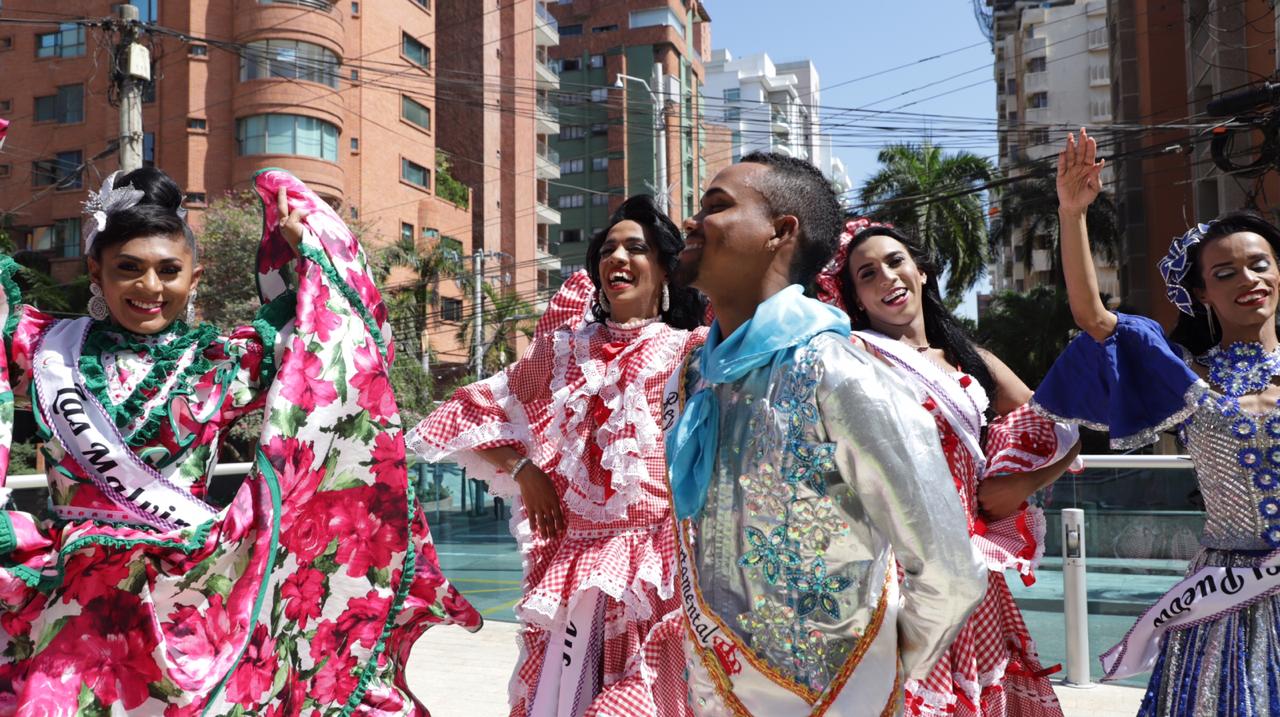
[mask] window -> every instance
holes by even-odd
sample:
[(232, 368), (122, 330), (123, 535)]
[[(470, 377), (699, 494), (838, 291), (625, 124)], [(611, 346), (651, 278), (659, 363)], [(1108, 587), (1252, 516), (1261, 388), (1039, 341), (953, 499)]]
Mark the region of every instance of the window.
[(400, 239), (403, 241), (414, 241), (414, 226), (410, 223), (402, 222), (400, 230)]
[(445, 321), (456, 322), (461, 322), (463, 319), (463, 302), (459, 299), (446, 297), (441, 299), (441, 319)]
[(426, 9), (430, 9), (430, 4), (429, 0), (412, 0), (417, 4)]
[(590, 68), (600, 69), (605, 67), (605, 56), (602, 54), (592, 54), (589, 59)]
[(561, 127), (559, 137), (560, 140), (572, 140), (585, 138), (587, 133), (586, 127), (582, 126), (574, 126), (566, 125)]
[(419, 103), (407, 96), (402, 95), (402, 118), (411, 123), (425, 130), (431, 130), (431, 112), (429, 108)]
[(286, 114), (271, 114), (246, 117), (237, 120), (237, 134), (238, 152), (241, 156), (260, 154), (287, 154), (313, 157), (336, 162), (338, 131), (336, 126), (316, 118)]
[(4, 100), (0, 100), (0, 112), (10, 112), (12, 109), (12, 99), (6, 99)]
[(740, 101), (741, 97), (741, 88), (728, 88), (723, 91), (723, 99), (728, 102), (736, 101)]
[(207, 120), (202, 118), (188, 118), (187, 125), (188, 129), (203, 132), (207, 132)]
[(402, 53), (412, 62), (425, 68), (429, 68), (431, 59), (431, 49), (414, 38), (407, 33), (402, 33)]
[(561, 63), (561, 71), (577, 71), (581, 69), (581, 60), (578, 58), (568, 58), (560, 61)]
[(351, 206), (349, 209), (349, 214), (351, 219), (359, 219), (359, 212), (357, 207)]
[(359, 139), (353, 136), (350, 140), (350, 151), (353, 153), (359, 153)]
[(560, 233), (560, 239), (561, 243), (580, 243), (582, 240), (582, 229), (562, 229)]
[(12, 36), (0, 36), (0, 51), (12, 49), (13, 44), (13, 40)]
[(78, 151), (57, 153), (53, 159), (39, 160), (32, 163), (32, 178), (33, 186), (39, 187), (44, 186), (57, 185), (59, 189), (81, 188), (82, 152)]
[(1046, 145), (1050, 143), (1050, 136), (1048, 128), (1036, 128), (1029, 131), (1029, 138), (1031, 145)]
[(609, 126), (608, 123), (593, 123), (591, 126), (591, 134), (596, 136), (603, 135), (607, 135)]
[(725, 107), (723, 115), (725, 122), (736, 122), (741, 120), (741, 109), (736, 107)]
[(559, 34), (561, 37), (574, 36), (579, 36), (583, 34), (583, 26), (580, 24), (575, 24), (571, 25), (559, 25)]
[(155, 167), (155, 136), (154, 132), (144, 132), (142, 154), (142, 163), (144, 167)]
[(609, 164), (609, 159), (606, 157), (598, 157), (592, 159), (592, 167), (593, 171), (606, 171)]
[(207, 57), (208, 53), (208, 49), (207, 45), (199, 44), (192, 44), (188, 46), (188, 55), (192, 57)]
[(1046, 57), (1032, 57), (1027, 63), (1027, 73), (1037, 73), (1046, 71), (1047, 61)]
[[(456, 258), (461, 258), (463, 251), (463, 247), (461, 242), (453, 237), (444, 236), (439, 238), (439, 245), (442, 250)], [(424, 229), (424, 233), (431, 230), (436, 236), (440, 235), (437, 229)]]
[(81, 56), (85, 54), (85, 30), (83, 26), (72, 23), (62, 23), (58, 31), (36, 35), (36, 57), (41, 58), (60, 57), (64, 58)]
[(607, 206), (609, 202), (609, 196), (606, 194), (601, 194), (597, 193), (592, 195), (592, 206)]
[[(360, 13), (360, 3), (357, 1), (352, 1), (351, 4), (351, 14), (354, 16), (358, 16)], [(354, 213), (354, 207), (353, 210), (353, 217), (355, 216)]]
[(604, 102), (608, 100), (608, 96), (609, 88), (592, 88), (590, 97), (592, 102)]
[(584, 171), (585, 164), (583, 159), (571, 159), (561, 161), (560, 166), (562, 174), (578, 173)]
[(617, 24), (609, 24), (611, 25), (597, 26), (592, 28), (592, 33), (602, 33), (616, 31), (620, 28)]
[(422, 166), (407, 159), (401, 158), (401, 179), (411, 184), (430, 190), (430, 170)]
[(55, 221), (52, 226), (38, 227), (34, 229), (31, 249), (35, 251), (49, 252), (58, 257), (75, 257), (80, 255), (80, 218), (70, 218)]
[(1049, 100), (1046, 92), (1039, 92), (1029, 95), (1028, 100), (1028, 107), (1033, 109), (1040, 108), (1045, 108), (1049, 107)]
[(359, 81), (359, 71), (353, 68), (350, 72), (350, 81), (355, 83)]
[(1012, 95), (1017, 95), (1017, 84), (1016, 79), (1011, 78), (1006, 81), (1006, 90), (1005, 94)]
[(61, 123), (69, 123), (80, 122), (84, 120), (84, 89), (81, 84), (58, 87), (57, 94), (35, 98), (34, 122), (50, 121)]
[(153, 24), (158, 21), (158, 0), (130, 0), (129, 4), (133, 6), (139, 10), (139, 19), (141, 23)]
[(249, 43), (241, 58), (240, 80), (244, 81), (260, 79), (278, 78), (316, 82), (335, 88), (338, 84), (338, 72), (340, 64), (336, 54), (321, 46), (299, 41), (274, 39)]
[(629, 23), (632, 29), (644, 27), (659, 26), (670, 27), (683, 39), (685, 30), (684, 23), (677, 14), (667, 7), (652, 9), (631, 12)]
[(0, 177), (9, 177), (11, 174), (11, 165), (6, 163), (7, 164), (0, 164)]
[(579, 208), (585, 205), (585, 198), (583, 194), (569, 194), (558, 197), (558, 207), (563, 209), (566, 208)]

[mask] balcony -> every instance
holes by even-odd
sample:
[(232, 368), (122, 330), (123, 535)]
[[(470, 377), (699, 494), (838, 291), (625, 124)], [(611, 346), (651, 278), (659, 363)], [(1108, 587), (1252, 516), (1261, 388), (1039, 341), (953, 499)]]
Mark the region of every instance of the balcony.
[(536, 101), (534, 116), (535, 116), (536, 133), (549, 135), (559, 134), (560, 128), (558, 107), (554, 106), (546, 96), (539, 96)]
[(1024, 61), (1036, 57), (1047, 57), (1047, 38), (1039, 37), (1025, 39), (1023, 42), (1023, 49), (1022, 54)]
[(1047, 92), (1049, 89), (1049, 80), (1047, 71), (1040, 71), (1038, 72), (1027, 72), (1023, 77), (1023, 90), (1026, 94), (1030, 94), (1038, 92)]
[(1025, 113), (1025, 124), (1030, 125), (1050, 125), (1054, 123), (1051, 110), (1047, 107), (1043, 108), (1028, 108)]
[(1032, 272), (1049, 272), (1052, 266), (1050, 250), (1044, 249), (1032, 249)]
[(535, 74), (538, 90), (552, 91), (560, 89), (561, 84), (560, 77), (554, 70), (540, 59), (535, 61)]
[(541, 0), (534, 0), (535, 14), (535, 30), (534, 37), (536, 46), (559, 46), (559, 35), (557, 22)]
[(775, 107), (772, 112), (771, 123), (772, 128), (775, 134), (789, 135), (791, 130), (791, 122), (786, 112), (782, 108)]
[(560, 271), (562, 264), (560, 258), (553, 254), (546, 252), (542, 247), (538, 247), (535, 253), (535, 259), (538, 270)]
[(536, 178), (540, 180), (546, 180), (559, 179), (561, 176), (561, 170), (559, 164), (559, 155), (557, 151), (543, 144), (539, 144), (535, 162), (536, 168)]
[(1089, 0), (1086, 4), (1086, 15), (1091, 16), (1105, 16), (1107, 13), (1107, 4), (1106, 0)]
[(552, 208), (541, 201), (536, 201), (535, 206), (536, 221), (538, 224), (551, 225), (559, 225), (561, 222), (561, 215), (559, 211)]

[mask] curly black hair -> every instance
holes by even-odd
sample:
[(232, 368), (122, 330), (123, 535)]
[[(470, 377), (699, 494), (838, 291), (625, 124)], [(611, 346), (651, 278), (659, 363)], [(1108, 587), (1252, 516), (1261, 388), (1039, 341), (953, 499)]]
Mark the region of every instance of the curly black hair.
[[(684, 246), (683, 236), (674, 223), (658, 206), (651, 195), (642, 194), (627, 198), (611, 217), (607, 226), (593, 235), (587, 249), (586, 268), (597, 293), (592, 305), (592, 311), (596, 321), (604, 321), (610, 314), (599, 304), (598, 297), (602, 282), (599, 272), (601, 249), (610, 229), (624, 220), (634, 221), (645, 229), (648, 242), (657, 250), (658, 260), (669, 278), (674, 275), (678, 262), (678, 256)], [(695, 289), (669, 282), (669, 309), (660, 313), (664, 322), (676, 328), (690, 330), (701, 325), (705, 312), (705, 298)]]

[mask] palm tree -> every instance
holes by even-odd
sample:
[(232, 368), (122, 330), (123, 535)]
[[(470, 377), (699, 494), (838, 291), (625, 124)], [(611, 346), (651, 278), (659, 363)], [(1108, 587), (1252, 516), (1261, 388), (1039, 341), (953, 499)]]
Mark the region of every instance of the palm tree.
[[(1001, 195), (999, 212), (991, 227), (990, 242), (992, 250), (1010, 241), (1014, 231), (1021, 227), (1029, 239), (1043, 238), (1044, 246), (1035, 247), (1049, 250), (1051, 259), (1051, 273), (1057, 286), (1066, 286), (1062, 275), (1059, 242), (1058, 201), (1055, 178), (1048, 174), (1038, 173), (1010, 183)], [(1086, 210), (1090, 243), (1096, 254), (1104, 260), (1113, 261), (1118, 254), (1121, 237), (1118, 212), (1109, 194), (1102, 192)], [(1032, 261), (1032, 253), (1028, 250), (1022, 258), (1029, 269)]]
[(968, 152), (945, 155), (941, 147), (927, 143), (890, 145), (882, 149), (877, 157), (882, 168), (862, 186), (860, 197), (866, 215), (878, 220), (892, 223), (911, 232), (938, 256), (943, 272), (947, 275), (946, 292), (950, 297), (957, 297), (975, 284), (985, 270), (987, 239), (984, 210), (980, 194), (981, 186), (993, 177), (994, 169), (987, 159)]
[[(481, 287), (485, 299), (483, 313), (483, 331), (482, 366), (486, 375), (491, 375), (515, 361), (515, 340), (521, 335), (531, 339), (538, 315), (534, 306), (509, 289), (500, 292), (486, 282)], [(475, 317), (474, 312), (462, 320), (457, 333), (457, 341), (469, 347), (473, 342), (472, 333)]]
[(442, 279), (453, 278), (464, 284), (470, 282), (463, 272), (462, 257), (450, 246), (454, 244), (446, 236), (420, 253), (412, 237), (404, 237), (378, 251), (372, 257), (371, 267), (375, 280), (382, 285), (396, 267), (409, 268), (414, 276), (411, 286), (398, 290), (388, 286), (386, 301), (399, 344), (408, 347), (415, 356), (420, 356), (425, 371), (429, 360), (426, 352), (422, 351), (421, 338), (427, 327), (429, 312), (439, 304), (439, 284)]

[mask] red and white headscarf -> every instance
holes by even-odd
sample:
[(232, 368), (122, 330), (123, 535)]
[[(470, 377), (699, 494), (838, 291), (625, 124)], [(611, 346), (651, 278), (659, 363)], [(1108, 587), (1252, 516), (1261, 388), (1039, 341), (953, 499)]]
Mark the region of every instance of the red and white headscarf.
[(853, 239), (859, 232), (872, 227), (886, 227), (893, 228), (890, 224), (879, 222), (863, 217), (846, 220), (844, 232), (839, 236), (839, 245), (836, 253), (816, 278), (817, 298), (824, 302), (838, 307), (851, 314), (850, 307), (856, 305), (853, 301), (855, 297), (844, 297), (841, 287), (841, 273), (847, 270), (850, 248)]

